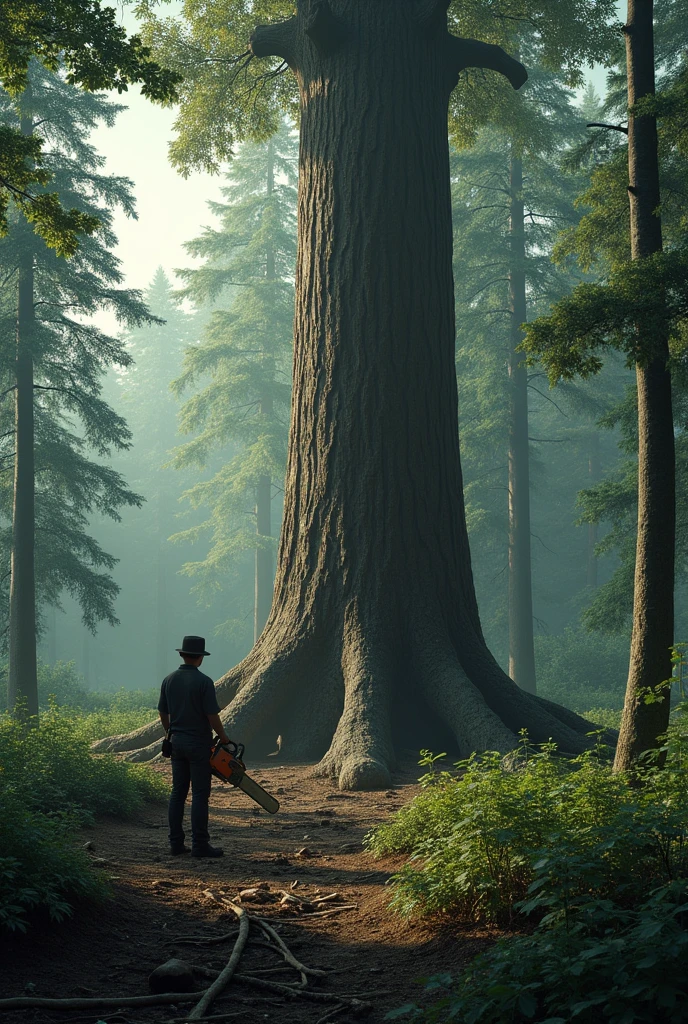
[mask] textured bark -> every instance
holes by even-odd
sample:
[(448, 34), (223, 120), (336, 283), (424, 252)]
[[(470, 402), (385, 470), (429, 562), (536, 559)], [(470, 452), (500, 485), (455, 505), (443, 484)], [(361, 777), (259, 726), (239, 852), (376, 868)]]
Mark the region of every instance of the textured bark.
[[(256, 491), (256, 531), (259, 539), (255, 554), (254, 644), (258, 641), (268, 619), (271, 607), (274, 580), (272, 551), (270, 547), (260, 542), (260, 538), (268, 538), (272, 536), (271, 517), (272, 495), (272, 483), (270, 475), (262, 475), (257, 482)], [(271, 141), (268, 146), (267, 195), (272, 195), (274, 188), (274, 145)], [(277, 277), (275, 255), (272, 247), (268, 246), (266, 257), (266, 280), (274, 283)], [(263, 395), (260, 404), (260, 415), (271, 419), (273, 412), (273, 403), (271, 395)]]
[[(25, 228), (18, 272), (18, 291), (15, 360), (15, 455), (12, 526), (11, 571), (9, 622), (8, 708), (12, 709), (19, 705), (30, 716), (38, 716), (37, 660), (36, 653), (35, 545), (34, 392), (32, 343), (35, 319), (33, 254), (28, 243), (33, 233)], [(32, 134), (31, 117), (21, 117), (21, 129), (24, 134)]]
[[(469, 65), (498, 68), (518, 87), (525, 79), (524, 69), (498, 48), (448, 36), (445, 23), (433, 28), (437, 5), (409, 0), (330, 0), (326, 36), (310, 32), (315, 5), (300, 4), (298, 15), (283, 25), (256, 29), (251, 44), (254, 54), (283, 56), (295, 71), (302, 96), (293, 397), (283, 522), (271, 614), (261, 637), (246, 659), (217, 683), (227, 730), (258, 753), (270, 751), (279, 732), (286, 757), (320, 758), (317, 771), (337, 778), (342, 789), (388, 786), (396, 749), (447, 745), (460, 756), (479, 748), (512, 749), (523, 726), (537, 742), (553, 737), (566, 751), (582, 750), (589, 724), (573, 713), (520, 690), (497, 665), (484, 643), (476, 604), (465, 521), (457, 428), (451, 214), (447, 120), (449, 97), (461, 69)], [(154, 741), (159, 733), (153, 725), (138, 735), (139, 747)]]
[(157, 501), (156, 547), (156, 670), (157, 680), (161, 682), (168, 672), (169, 652), (167, 644), (167, 583), (165, 567), (165, 555), (166, 533), (163, 526), (163, 494), (158, 490)]
[[(675, 461), (668, 333), (658, 325), (654, 338), (638, 338), (643, 349), (651, 348), (653, 355), (637, 365), (639, 458), (638, 522), (630, 667), (615, 766), (619, 770), (630, 769), (641, 754), (658, 746), (658, 739), (668, 728), (670, 705), (668, 693), (661, 702), (646, 703), (643, 695), (670, 679), (674, 620), (675, 500)], [(632, 258), (637, 259), (662, 251), (658, 150), (656, 119), (652, 116), (635, 116), (630, 112), (628, 125), (629, 183)], [(625, 34), (626, 42), (629, 108), (655, 91), (655, 68), (653, 38), (653, 4), (648, 0), (630, 0)]]
[[(588, 523), (586, 569), (586, 585), (592, 589), (596, 589), (598, 585), (598, 560), (596, 552), (599, 530), (597, 523)], [(588, 466), (589, 487), (593, 487), (601, 478), (601, 467), (599, 434), (596, 430), (590, 437), (590, 444)]]
[(525, 256), (525, 237), (522, 160), (515, 152), (511, 157), (510, 178), (510, 229), (511, 263), (509, 277), (511, 327), (510, 332), (509, 377), (508, 534), (509, 662), (509, 676), (522, 688), (532, 693), (536, 693), (531, 565), (528, 386), (525, 358), (517, 349), (523, 340), (522, 324), (527, 320)]

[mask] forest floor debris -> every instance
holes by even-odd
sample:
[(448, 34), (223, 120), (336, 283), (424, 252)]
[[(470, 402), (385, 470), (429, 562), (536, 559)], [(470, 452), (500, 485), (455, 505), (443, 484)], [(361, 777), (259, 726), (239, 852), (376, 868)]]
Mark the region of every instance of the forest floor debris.
[[(361, 844), (364, 834), (414, 795), (419, 768), (410, 759), (394, 779), (395, 789), (387, 792), (340, 794), (331, 781), (310, 778), (310, 767), (276, 764), (252, 766), (256, 779), (270, 791), (284, 790), (278, 816), (254, 815), (251, 803), (238, 791), (215, 785), (211, 798), (211, 834), (225, 849), (225, 856), (215, 862), (168, 856), (164, 806), (148, 804), (134, 821), (102, 821), (84, 832), (81, 841), (117, 860), (118, 878), (112, 882), (114, 899), (103, 907), (80, 909), (72, 920), (58, 926), (46, 922), (26, 935), (0, 939), (4, 969), (0, 978), (0, 998), (71, 999), (71, 1014), (90, 997), (113, 1001), (78, 1019), (84, 1024), (130, 1022), (134, 1024), (178, 1024), (189, 1019), (222, 1022), (240, 1015), (249, 1024), (278, 1021), (282, 1024), (353, 1024), (358, 1020), (380, 1024), (388, 1010), (419, 996), (418, 979), (458, 968), (488, 944), (492, 934), (483, 929), (460, 930), (425, 922), (406, 922), (389, 914), (387, 880), (403, 861), (400, 857), (375, 861)], [(196, 994), (168, 994), (162, 1006), (137, 1001), (149, 995), (148, 976), (172, 956), (189, 961), (198, 979)], [(192, 1019), (190, 1013), (225, 969), (237, 941), (241, 913), (251, 923), (243, 952), (232, 967), (233, 976), (208, 1008)], [(66, 1024), (71, 1017), (53, 1005), (3, 1011), (3, 1024)], [(306, 842), (310, 857), (297, 857)]]

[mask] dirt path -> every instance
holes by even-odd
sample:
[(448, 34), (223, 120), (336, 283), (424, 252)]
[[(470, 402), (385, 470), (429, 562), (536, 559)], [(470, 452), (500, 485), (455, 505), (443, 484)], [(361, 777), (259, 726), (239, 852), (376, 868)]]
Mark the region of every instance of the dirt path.
[[(168, 855), (165, 807), (149, 805), (133, 822), (103, 822), (84, 833), (83, 841), (92, 843), (92, 856), (111, 877), (115, 898), (98, 909), (82, 910), (64, 925), (37, 924), (28, 935), (0, 941), (0, 996), (32, 994), (55, 997), (146, 994), (149, 973), (172, 955), (219, 971), (226, 963), (232, 943), (207, 947), (178, 944), (177, 937), (187, 935), (210, 937), (234, 924), (233, 915), (204, 893), (222, 891), (230, 896), (259, 883), (309, 897), (338, 891), (356, 909), (317, 919), (293, 914), (275, 904), (244, 904), (276, 925), (292, 950), (306, 965), (338, 972), (325, 979), (314, 979), (315, 990), (367, 995), (374, 1007), (366, 1020), (378, 1024), (388, 1010), (418, 996), (417, 978), (440, 972), (455, 971), (486, 944), (483, 936), (405, 922), (389, 914), (387, 880), (401, 861), (376, 861), (360, 846), (365, 833), (413, 796), (418, 769), (411, 763), (395, 776), (394, 788), (386, 793), (341, 794), (330, 781), (310, 778), (309, 767), (272, 765), (250, 765), (253, 776), (282, 801), (277, 816), (268, 816), (232, 787), (214, 784), (211, 800), (211, 839), (226, 851), (223, 859), (208, 861)], [(331, 1008), (302, 1002), (259, 1001), (243, 986), (235, 985), (211, 1012), (225, 1013), (240, 1009), (245, 1024), (273, 1021), (283, 1024), (314, 1024)], [(52, 1021), (160, 1022), (184, 1015), (184, 1008), (127, 1009), (119, 1014), (33, 1010), (5, 1013), (2, 1021), (41, 1024)], [(265, 971), (283, 966), (272, 951), (251, 944), (242, 957), (241, 972)], [(294, 973), (268, 973), (272, 980), (295, 982)], [(333, 1018), (340, 1024), (355, 1020), (348, 1009)]]

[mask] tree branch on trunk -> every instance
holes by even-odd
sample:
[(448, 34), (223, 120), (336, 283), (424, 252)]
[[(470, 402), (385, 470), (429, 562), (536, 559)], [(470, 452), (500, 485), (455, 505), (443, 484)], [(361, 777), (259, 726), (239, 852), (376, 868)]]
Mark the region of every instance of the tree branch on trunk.
[(593, 127), (602, 129), (618, 131), (628, 136), (628, 128), (624, 126), (598, 122), (586, 123), (586, 128), (593, 128)]
[(305, 32), (317, 48), (325, 55), (335, 52), (346, 36), (346, 28), (343, 22), (333, 14), (328, 0), (316, 0), (311, 9), (305, 21)]
[(510, 82), (514, 89), (518, 89), (526, 82), (528, 75), (526, 68), (518, 61), (511, 57), (499, 46), (470, 39), (460, 38), (448, 33), (447, 43), (451, 65), (452, 73), (458, 76), (463, 69), (470, 67), (476, 67), (494, 70), (504, 75)]
[(439, 33), (441, 29), (446, 27), (446, 22), (447, 12), (452, 0), (419, 0), (417, 16), (417, 20), (422, 30), (426, 35), (431, 37)]
[(297, 21), (295, 17), (286, 21), (272, 25), (258, 25), (249, 39), (249, 49), (255, 58), (279, 57), (291, 65), (294, 59), (294, 50)]

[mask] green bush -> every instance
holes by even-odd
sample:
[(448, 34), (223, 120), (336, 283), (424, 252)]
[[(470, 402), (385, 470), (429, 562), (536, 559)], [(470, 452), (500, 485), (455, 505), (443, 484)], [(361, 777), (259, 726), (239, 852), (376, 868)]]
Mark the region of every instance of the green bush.
[(96, 757), (91, 754), (88, 739), (81, 734), (79, 713), (54, 706), (41, 715), (39, 728), (29, 729), (6, 714), (0, 720), (0, 928), (21, 929), (27, 926), (27, 912), (33, 908), (46, 908), (55, 920), (68, 915), (76, 899), (98, 897), (104, 890), (102, 878), (93, 871), (85, 852), (76, 848), (76, 829), (101, 813), (126, 817), (137, 811), (145, 800), (163, 798), (168, 790), (162, 777), (147, 766), (126, 764), (106, 755)]
[[(412, 856), (393, 880), (392, 904), (401, 914), (453, 913), (465, 918), (535, 928), (532, 934), (510, 935), (469, 965), (454, 985), (449, 977), (432, 979), (427, 989), (434, 1002), (424, 1010), (412, 1004), (391, 1013), (388, 1019), (405, 1016), (424, 1024), (448, 1021), (464, 1024), (500, 1024), (504, 1021), (549, 1024), (650, 1021), (665, 1024), (688, 1020), (688, 790), (685, 780), (688, 757), (688, 714), (684, 703), (673, 713), (663, 770), (649, 757), (635, 782), (614, 771), (603, 746), (571, 760), (558, 756), (552, 745), (534, 751), (525, 741), (510, 758), (490, 753), (458, 764), (458, 774), (429, 771), (419, 797), (366, 839), (370, 849), (379, 854), (404, 851)], [(428, 754), (423, 762), (433, 769), (434, 759)]]
[[(459, 774), (432, 771), (422, 779), (424, 791), (390, 821), (369, 835), (367, 842), (373, 853), (408, 852), (412, 858), (393, 880), (392, 906), (404, 914), (453, 912), (467, 919), (502, 922), (513, 918), (515, 904), (524, 898), (534, 878), (535, 863), (561, 854), (566, 871), (578, 871), (576, 884), (586, 891), (592, 886), (604, 898), (618, 891), (619, 878), (629, 893), (645, 892), (648, 880), (658, 885), (669, 878), (667, 864), (684, 863), (684, 843), (688, 843), (688, 790), (679, 783), (680, 770), (650, 771), (644, 789), (630, 788), (623, 775), (613, 772), (603, 746), (571, 760), (558, 756), (553, 744), (536, 751), (525, 744), (506, 762), (498, 753), (477, 754), (457, 766)], [(589, 878), (580, 865), (595, 863), (595, 879)]]
[(538, 691), (541, 695), (580, 713), (592, 707), (620, 710), (623, 705), (629, 660), (629, 638), (569, 628), (561, 634), (535, 637), (535, 648)]
[(681, 1024), (688, 1019), (688, 932), (683, 926), (688, 894), (684, 883), (661, 886), (636, 909), (625, 908), (612, 901), (591, 901), (579, 911), (573, 927), (540, 928), (532, 935), (501, 938), (493, 948), (470, 963), (455, 984), (449, 975), (431, 979), (425, 990), (433, 1001), (425, 1010), (411, 1003), (386, 1015), (388, 1020), (403, 1018), (422, 1024), (436, 1024), (451, 1021), (455, 1024), (570, 1024), (631, 1024), (635, 1021), (656, 1024)]

